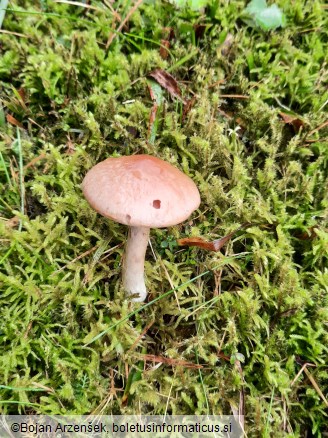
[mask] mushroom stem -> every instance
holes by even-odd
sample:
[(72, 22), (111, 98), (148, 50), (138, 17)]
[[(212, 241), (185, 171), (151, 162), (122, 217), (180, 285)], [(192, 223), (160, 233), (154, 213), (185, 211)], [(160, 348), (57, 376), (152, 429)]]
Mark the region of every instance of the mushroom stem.
[(131, 226), (129, 230), (129, 234), (126, 246), (123, 267), (123, 285), (128, 295), (138, 294), (139, 296), (132, 299), (132, 301), (139, 302), (143, 302), (147, 296), (147, 292), (144, 279), (144, 267), (145, 255), (149, 238), (150, 228), (138, 226)]

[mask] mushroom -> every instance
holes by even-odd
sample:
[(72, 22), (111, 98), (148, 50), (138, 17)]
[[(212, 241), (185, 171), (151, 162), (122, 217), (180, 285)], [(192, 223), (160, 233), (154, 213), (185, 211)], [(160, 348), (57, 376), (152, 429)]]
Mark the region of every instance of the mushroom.
[(145, 300), (147, 293), (144, 278), (144, 267), (145, 255), (151, 227), (162, 228), (178, 224), (184, 221), (200, 205), (200, 197), (197, 187), (191, 179), (172, 165), (158, 158), (147, 155), (135, 155), (116, 158), (109, 158), (95, 165), (86, 175), (82, 184), (82, 189), (85, 197), (93, 209), (102, 215), (130, 227), (123, 264), (123, 287), (129, 295), (135, 295), (131, 300), (141, 302)]

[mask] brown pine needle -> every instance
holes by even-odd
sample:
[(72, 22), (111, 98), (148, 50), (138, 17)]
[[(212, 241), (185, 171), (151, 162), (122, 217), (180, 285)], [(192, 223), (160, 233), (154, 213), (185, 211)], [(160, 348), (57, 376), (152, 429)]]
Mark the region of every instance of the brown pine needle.
[(298, 379), (301, 374), (303, 373), (304, 369), (308, 366), (313, 366), (311, 367), (316, 366), (310, 363), (305, 363), (297, 374), (291, 383), (290, 386), (293, 386)]
[(73, 263), (84, 257), (88, 255), (92, 252), (97, 249), (97, 246), (94, 246), (94, 247), (84, 252), (74, 259), (70, 261), (65, 265), (59, 269), (53, 272), (50, 276), (54, 276), (53, 275), (58, 273), (65, 269), (68, 265)]
[(317, 383), (311, 374), (307, 369), (305, 366), (304, 371), (305, 373), (309, 379), (315, 389), (316, 390), (318, 394), (324, 402), (327, 407), (328, 407), (328, 402), (321, 390)]
[(141, 354), (143, 355), (138, 355), (142, 360), (155, 362), (160, 363), (165, 363), (169, 365), (176, 366), (182, 366), (186, 368), (200, 369), (203, 368), (203, 365), (191, 363), (183, 360), (168, 358), (162, 356), (158, 356), (149, 354)]
[(3, 33), (13, 35), (20, 37), (28, 38), (28, 36), (21, 33), (9, 31), (8, 30), (0, 29), (0, 33)]
[(121, 18), (120, 14), (115, 11), (110, 2), (111, 1), (105, 0), (104, 1), (105, 5), (109, 8), (111, 12), (114, 16), (117, 21), (121, 22), (122, 19)]
[(327, 120), (309, 133), (308, 136), (311, 136), (318, 131), (327, 126), (328, 126), (328, 120)]
[(154, 323), (156, 321), (151, 321), (145, 328), (142, 332), (137, 338), (136, 340), (132, 345), (127, 352), (128, 353), (134, 349), (135, 349), (138, 343), (141, 339), (147, 332)]
[(120, 24), (115, 33), (110, 33), (106, 46), (106, 49), (108, 49), (112, 42), (115, 38), (120, 31), (121, 33), (121, 31), (125, 25), (129, 20), (133, 14), (141, 4), (142, 4), (143, 0), (137, 0), (133, 7), (130, 10), (124, 19)]
[(41, 160), (46, 159), (46, 155), (47, 154), (43, 153), (33, 159), (28, 163), (24, 166), (24, 169), (26, 169), (30, 167), (34, 166), (34, 164)]
[(316, 366), (310, 363), (305, 363), (295, 377), (291, 383), (290, 386), (293, 386), (298, 379), (299, 377), (302, 373), (304, 371), (310, 381), (320, 397), (324, 402), (327, 407), (328, 407), (328, 401), (322, 392), (320, 388), (315, 380), (307, 368), (309, 366), (314, 367)]
[(221, 94), (220, 97), (227, 98), (245, 99), (249, 99), (249, 96), (244, 95), (232, 94)]

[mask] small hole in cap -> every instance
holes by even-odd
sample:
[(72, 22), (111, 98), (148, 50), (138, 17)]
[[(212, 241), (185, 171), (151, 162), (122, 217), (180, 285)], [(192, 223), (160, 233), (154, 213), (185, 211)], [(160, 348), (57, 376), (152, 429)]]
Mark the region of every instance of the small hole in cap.
[(153, 207), (156, 209), (160, 209), (161, 207), (161, 201), (159, 200), (154, 200), (153, 203)]
[(128, 213), (126, 216), (126, 221), (129, 222), (131, 221), (131, 217)]

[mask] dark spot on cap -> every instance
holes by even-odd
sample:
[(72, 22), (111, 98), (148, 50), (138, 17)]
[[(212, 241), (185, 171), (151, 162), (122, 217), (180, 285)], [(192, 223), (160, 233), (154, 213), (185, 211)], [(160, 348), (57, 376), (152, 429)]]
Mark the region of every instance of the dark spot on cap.
[(129, 222), (131, 221), (131, 217), (128, 213), (126, 216), (126, 221)]
[(153, 207), (156, 209), (160, 209), (161, 205), (161, 201), (159, 200), (154, 200), (153, 203)]

